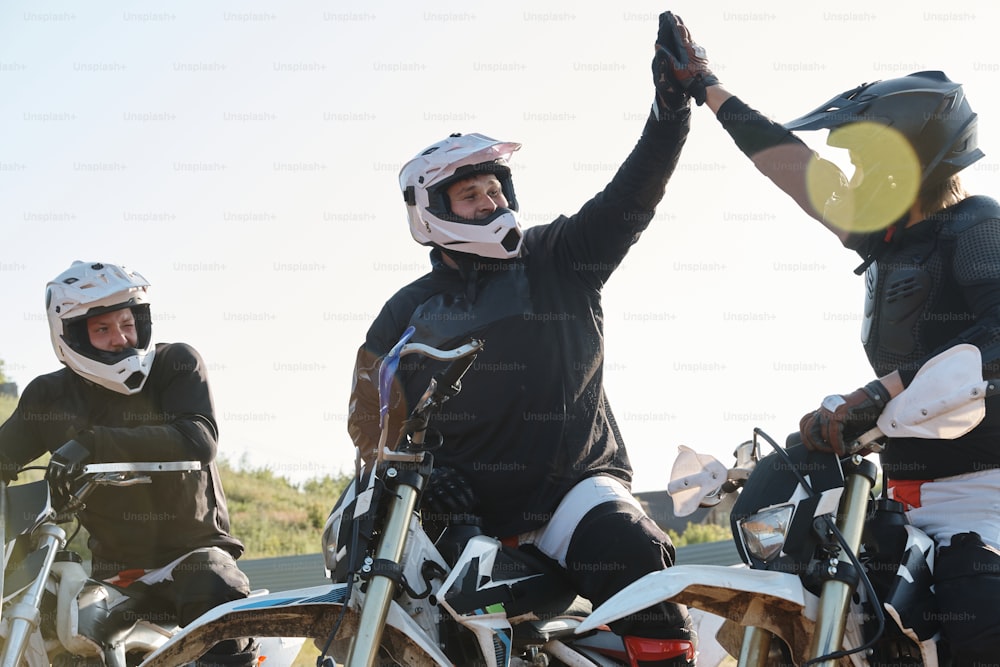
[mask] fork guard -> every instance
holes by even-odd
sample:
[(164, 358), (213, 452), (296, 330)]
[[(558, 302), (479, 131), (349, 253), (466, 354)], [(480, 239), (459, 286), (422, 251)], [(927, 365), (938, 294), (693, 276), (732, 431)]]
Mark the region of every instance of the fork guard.
[(804, 589), (798, 577), (791, 574), (728, 566), (691, 564), (674, 566), (669, 569), (648, 574), (623, 589), (593, 611), (576, 630), (577, 634), (586, 632), (662, 601), (669, 601), (690, 606), (719, 616), (739, 625), (763, 628), (778, 636), (788, 644), (794, 656), (804, 656), (808, 650), (815, 623), (819, 599)]
[[(173, 667), (193, 662), (220, 640), (241, 637), (302, 637), (313, 640), (322, 647), (340, 615), (348, 584), (333, 584), (259, 595), (221, 605), (210, 610), (187, 626), (141, 663), (140, 667)], [(422, 667), (451, 667), (451, 663), (438, 647), (423, 640), (424, 632), (395, 601), (391, 603), (383, 643), (404, 664)], [(358, 613), (349, 606), (332, 647), (336, 648), (340, 642), (346, 654), (347, 643), (357, 627)]]

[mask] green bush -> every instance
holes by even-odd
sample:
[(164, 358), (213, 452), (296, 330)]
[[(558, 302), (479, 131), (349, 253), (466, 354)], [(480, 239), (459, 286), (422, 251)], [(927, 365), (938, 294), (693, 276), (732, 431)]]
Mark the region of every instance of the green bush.
[(683, 533), (679, 534), (675, 531), (669, 529), (668, 534), (676, 547), (685, 546), (695, 544), (723, 541), (732, 539), (732, 534), (730, 528), (722, 525), (711, 523), (696, 524), (689, 521)]
[(246, 549), (245, 558), (260, 558), (315, 553), (319, 551), (322, 530), (330, 510), (349, 481), (347, 477), (328, 477), (310, 480), (299, 486), (265, 468), (239, 469), (224, 460), (218, 464), (227, 498), (233, 534), (244, 542)]

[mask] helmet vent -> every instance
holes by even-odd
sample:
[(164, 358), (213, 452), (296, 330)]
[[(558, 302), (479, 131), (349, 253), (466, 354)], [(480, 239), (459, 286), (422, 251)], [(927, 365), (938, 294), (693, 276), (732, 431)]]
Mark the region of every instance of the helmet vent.
[(511, 229), (505, 236), (501, 244), (506, 251), (512, 252), (516, 249), (520, 241), (521, 236), (518, 230)]
[(128, 388), (132, 390), (135, 390), (142, 386), (146, 376), (142, 373), (137, 371), (131, 374), (128, 379), (125, 380), (123, 384)]

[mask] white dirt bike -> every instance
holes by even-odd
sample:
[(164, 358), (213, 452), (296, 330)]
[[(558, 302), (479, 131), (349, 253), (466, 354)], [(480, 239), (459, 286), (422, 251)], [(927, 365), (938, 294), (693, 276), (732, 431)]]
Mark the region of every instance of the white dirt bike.
[(403, 439), (383, 429), (375, 464), (368, 469), (359, 463), (357, 476), (333, 508), (323, 533), (323, 551), (332, 584), (274, 593), (219, 606), (203, 615), (151, 655), (141, 667), (175, 667), (193, 659), (220, 640), (243, 636), (266, 637), (274, 635), (311, 638), (319, 650), (318, 665), (342, 664), (351, 667), (396, 664), (408, 667), (585, 665), (620, 666), (629, 665), (621, 639), (603, 627), (581, 636), (574, 632), (592, 607), (569, 589), (560, 574), (521, 550), (507, 548), (470, 525), (450, 525), (435, 542), (424, 529), (417, 508), (419, 496), (433, 469), (433, 417), (438, 408), (461, 389), (461, 379), (473, 363), (483, 343), (475, 339), (448, 351), (410, 341), (411, 328), (385, 357), (380, 368), (380, 413), (388, 413), (388, 391), (402, 357), (417, 354), (442, 363), (443, 369), (431, 382), (407, 420)]
[[(985, 416), (984, 397), (996, 387), (983, 380), (981, 354), (975, 346), (961, 344), (940, 354), (923, 366), (906, 390), (889, 402), (874, 428), (851, 444), (852, 453), (841, 460), (836, 455), (807, 451), (804, 446), (781, 447), (759, 429), (735, 451), (736, 464), (729, 469), (713, 457), (682, 447), (673, 469), (669, 486), (677, 516), (688, 515), (699, 506), (715, 506), (725, 495), (740, 491), (731, 513), (734, 541), (747, 568), (683, 564), (643, 577), (599, 606), (576, 631), (585, 632), (661, 601), (671, 600), (727, 619), (717, 637), (741, 666), (806, 665), (869, 667), (891, 665), (938, 666), (940, 633), (932, 590), (934, 541), (909, 523), (899, 503), (884, 497), (871, 498), (878, 467), (858, 452), (882, 450), (886, 436), (954, 439), (973, 429)], [(760, 441), (765, 439), (776, 451), (762, 457)]]
[(515, 665), (627, 665), (622, 640), (604, 628), (580, 638), (573, 631), (590, 610), (590, 604), (572, 592), (556, 568), (524, 551), (505, 547), (496, 539), (481, 534), (474, 524), (451, 523), (434, 542), (425, 530), (415, 509), (420, 493), (433, 471), (433, 449), (439, 444), (429, 423), (440, 405), (461, 390), (461, 378), (473, 363), (482, 343), (474, 340), (448, 353), (408, 341), (413, 331), (409, 330), (386, 357), (380, 373), (381, 416), (388, 412), (388, 390), (400, 358), (413, 353), (452, 363), (433, 380), (407, 421), (398, 447), (384, 428), (374, 469), (363, 470), (335, 507), (324, 535), (324, 553), (334, 580), (345, 582), (348, 605), (342, 628), (329, 644), (330, 655), (351, 667), (385, 664), (446, 666), (475, 664), (496, 667)]
[[(44, 480), (11, 486), (0, 484), (0, 543), (5, 545), (2, 583), (3, 605), (0, 609), (0, 666), (5, 667), (77, 667), (92, 666), (120, 667), (133, 666), (171, 639), (189, 630), (165, 619), (170, 613), (131, 591), (89, 578), (79, 554), (66, 549), (68, 540), (63, 526), (83, 507), (90, 492), (100, 486), (127, 486), (149, 482), (152, 474), (200, 469), (202, 464), (196, 462), (108, 463), (85, 465), (81, 484), (66, 509), (58, 514), (51, 505), (48, 483)], [(286, 667), (292, 663), (302, 642), (272, 639), (260, 642), (264, 666)], [(172, 667), (194, 661), (201, 653), (181, 662), (172, 663)]]

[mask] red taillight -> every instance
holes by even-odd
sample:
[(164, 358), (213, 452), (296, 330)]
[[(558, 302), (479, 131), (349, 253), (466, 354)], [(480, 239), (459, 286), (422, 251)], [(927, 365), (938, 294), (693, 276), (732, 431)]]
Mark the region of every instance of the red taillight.
[(647, 638), (631, 636), (623, 637), (629, 658), (630, 667), (642, 667), (642, 663), (660, 661), (673, 658), (683, 657), (690, 661), (695, 659), (695, 646), (690, 640)]

